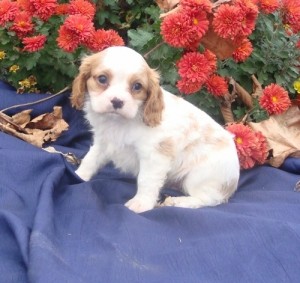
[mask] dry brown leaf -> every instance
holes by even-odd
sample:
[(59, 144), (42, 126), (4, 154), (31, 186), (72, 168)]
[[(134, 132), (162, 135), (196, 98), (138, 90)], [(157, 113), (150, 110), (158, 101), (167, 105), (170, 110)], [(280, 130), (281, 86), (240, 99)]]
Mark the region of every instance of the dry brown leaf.
[(23, 128), (25, 128), (28, 122), (30, 122), (31, 116), (30, 118), (30, 114), (32, 111), (30, 108), (29, 110), (25, 110), (20, 112), (16, 114), (11, 117), (13, 122)]
[(288, 156), (300, 157), (300, 109), (296, 106), (291, 106), (285, 113), (278, 115), (273, 115), (267, 120), (257, 123), (249, 122), (248, 125), (256, 131), (261, 131), (264, 136), (266, 137), (270, 148), (273, 152), (273, 157), (269, 161), (270, 164), (275, 167), (279, 167), (284, 161)]
[(209, 49), (211, 51), (221, 60), (223, 60), (231, 57), (233, 53), (237, 46), (234, 44), (232, 40), (228, 39), (224, 39), (218, 36), (214, 31), (211, 24), (212, 20), (211, 16), (210, 19), (210, 23), (208, 31), (205, 34), (201, 40), (201, 42), (205, 48)]
[(164, 10), (165, 11), (169, 11), (175, 7), (180, 1), (181, 0), (157, 0), (154, 2), (156, 2), (160, 9)]
[(0, 113), (0, 130), (7, 133), (19, 138), (32, 144), (36, 146), (41, 147), (46, 142), (54, 141), (60, 136), (62, 132), (68, 129), (68, 125), (62, 118), (62, 111), (61, 107), (54, 107), (53, 112), (49, 113), (43, 114), (37, 117), (30, 121), (30, 115), (31, 110), (26, 110), (19, 113), (11, 117), (8, 116), (3, 113)]
[(61, 107), (59, 107), (55, 106), (53, 112), (43, 114), (31, 120), (27, 125), (28, 128), (45, 130), (53, 128), (54, 126), (57, 122), (58, 121), (62, 119), (62, 111)]

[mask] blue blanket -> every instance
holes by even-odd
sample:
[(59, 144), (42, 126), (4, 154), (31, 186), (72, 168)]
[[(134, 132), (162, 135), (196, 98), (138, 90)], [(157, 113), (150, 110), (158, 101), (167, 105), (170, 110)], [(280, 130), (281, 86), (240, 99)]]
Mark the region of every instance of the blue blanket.
[[(170, 207), (159, 208), (140, 214), (136, 214), (124, 207), (124, 203), (136, 193), (136, 180), (130, 176), (122, 174), (111, 166), (107, 166), (89, 182), (82, 182), (74, 173), (76, 166), (69, 163), (60, 155), (47, 152), (0, 131), (0, 283), (7, 283), (68, 283), (113, 283), (118, 282), (139, 283), (172, 282), (176, 283), (243, 282), (300, 282), (300, 192), (295, 191), (295, 185), (300, 179), (300, 159), (289, 158), (279, 170), (268, 166), (257, 167), (250, 170), (242, 171), (238, 190), (228, 203), (213, 207), (197, 209), (186, 209)], [(64, 94), (49, 101), (29, 107), (18, 108), (5, 113), (10, 115), (24, 109), (33, 108), (32, 116), (51, 111), (54, 105), (62, 105), (65, 120), (69, 123), (70, 127), (52, 146), (65, 153), (72, 152), (81, 159), (87, 151), (91, 141), (91, 135), (81, 113), (70, 107), (68, 94)], [(24, 94), (19, 95), (7, 85), (0, 83), (0, 109), (13, 105), (37, 100), (47, 95)], [(170, 188), (165, 188), (163, 194), (177, 194)]]

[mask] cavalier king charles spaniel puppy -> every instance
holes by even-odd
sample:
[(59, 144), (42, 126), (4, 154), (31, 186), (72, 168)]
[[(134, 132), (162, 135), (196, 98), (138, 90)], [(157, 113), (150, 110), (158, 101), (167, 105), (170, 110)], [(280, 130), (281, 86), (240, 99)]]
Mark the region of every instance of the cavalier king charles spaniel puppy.
[[(149, 210), (157, 206), (172, 206), (188, 208), (197, 208), (207, 206), (213, 206), (226, 202), (232, 194), (236, 191), (239, 177), (239, 163), (237, 153), (232, 135), (205, 113), (185, 100), (168, 92), (159, 86), (159, 74), (149, 67), (142, 56), (128, 47), (109, 47), (103, 51), (84, 58), (80, 67), (79, 72), (73, 83), (71, 99), (72, 105), (78, 109), (84, 109), (87, 119), (90, 123), (93, 133), (93, 143), (76, 172), (78, 176), (87, 182), (102, 167), (112, 161), (115, 167), (124, 172), (131, 173), (137, 177), (137, 193), (133, 198), (127, 201), (125, 205), (131, 210), (138, 213)], [(162, 204), (158, 204), (159, 195), (163, 185), (177, 184), (186, 196), (174, 197), (167, 197)]]

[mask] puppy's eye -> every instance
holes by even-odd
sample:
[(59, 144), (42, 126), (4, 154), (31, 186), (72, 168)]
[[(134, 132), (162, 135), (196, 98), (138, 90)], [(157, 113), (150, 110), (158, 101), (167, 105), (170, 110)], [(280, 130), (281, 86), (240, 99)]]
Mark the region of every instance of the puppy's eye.
[(134, 83), (132, 87), (132, 88), (134, 91), (138, 91), (142, 89), (142, 84), (140, 83)]
[(107, 84), (108, 82), (108, 78), (104, 75), (100, 75), (98, 78), (98, 80), (100, 83), (101, 84)]

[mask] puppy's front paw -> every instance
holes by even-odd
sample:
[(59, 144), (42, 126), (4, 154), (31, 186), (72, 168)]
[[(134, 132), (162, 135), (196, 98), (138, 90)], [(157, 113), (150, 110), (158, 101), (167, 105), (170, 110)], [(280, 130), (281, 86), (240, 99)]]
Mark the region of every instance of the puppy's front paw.
[(152, 200), (147, 197), (141, 196), (135, 196), (135, 197), (131, 199), (126, 203), (125, 204), (126, 207), (133, 211), (137, 213), (142, 213), (142, 212), (150, 210), (154, 208), (155, 204)]
[(85, 170), (83, 170), (79, 167), (75, 172), (81, 179), (85, 181), (89, 181), (91, 178), (92, 177), (89, 171)]

